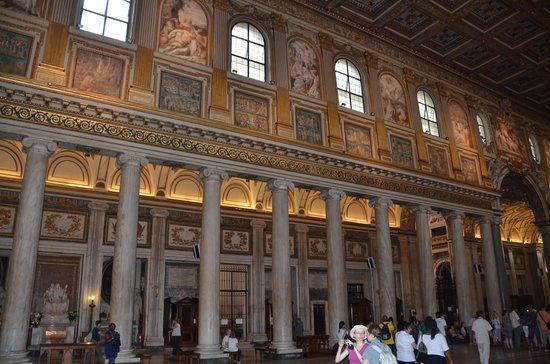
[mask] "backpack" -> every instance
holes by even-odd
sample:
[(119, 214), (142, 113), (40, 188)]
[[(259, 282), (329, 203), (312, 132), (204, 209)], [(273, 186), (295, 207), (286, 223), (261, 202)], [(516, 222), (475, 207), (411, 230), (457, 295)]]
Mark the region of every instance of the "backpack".
[(383, 325), (381, 329), (381, 337), (383, 341), (385, 341), (391, 339), (391, 335), (388, 324), (386, 323), (381, 324)]
[(371, 347), (380, 354), (379, 361), (380, 364), (397, 364), (397, 360), (388, 346), (384, 344), (381, 344), (381, 348), (376, 345), (372, 345)]

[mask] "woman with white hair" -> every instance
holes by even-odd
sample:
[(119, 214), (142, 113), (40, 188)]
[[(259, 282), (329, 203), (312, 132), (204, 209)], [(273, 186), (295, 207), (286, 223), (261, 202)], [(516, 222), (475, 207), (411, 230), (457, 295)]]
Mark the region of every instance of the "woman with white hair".
[[(366, 342), (367, 327), (363, 325), (356, 325), (350, 330), (349, 335), (355, 342), (349, 340), (341, 339), (338, 342), (338, 348), (335, 360), (336, 364), (340, 362), (349, 356), (349, 364), (361, 364), (362, 360), (358, 353), (362, 356), (368, 345)], [(348, 346), (343, 350), (344, 345)]]

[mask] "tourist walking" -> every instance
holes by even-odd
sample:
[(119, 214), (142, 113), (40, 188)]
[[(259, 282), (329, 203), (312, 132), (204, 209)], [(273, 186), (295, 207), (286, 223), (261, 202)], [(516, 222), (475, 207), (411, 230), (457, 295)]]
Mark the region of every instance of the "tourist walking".
[(392, 321), (385, 315), (383, 315), (382, 320), (379, 326), (380, 330), (380, 336), (382, 344), (388, 345), (394, 354), (396, 353), (395, 341), (394, 334), (396, 329)]
[(448, 344), (444, 336), (439, 332), (436, 321), (432, 319), (426, 322), (427, 333), (421, 335), (418, 344), (419, 346), (421, 341), (426, 347), (428, 353), (422, 363), (427, 364), (453, 364), (453, 362)]
[(396, 345), (397, 353), (397, 359), (399, 364), (415, 364), (415, 356), (414, 351), (416, 348), (415, 340), (411, 333), (412, 333), (412, 327), (411, 323), (405, 323), (403, 329), (403, 330), (397, 332), (395, 336)]
[[(361, 364), (363, 355), (368, 345), (366, 341), (367, 333), (367, 328), (363, 325), (356, 325), (350, 330), (349, 335), (355, 342), (349, 340), (343, 339), (338, 340), (338, 348), (335, 359), (335, 362), (338, 363), (348, 357), (349, 364)], [(342, 349), (346, 346), (345, 350)]]
[(510, 318), (509, 313), (507, 310), (503, 310), (502, 315), (502, 331), (504, 346), (509, 349), (513, 349), (513, 345), (512, 341), (513, 337), (513, 329)]
[(446, 317), (439, 312), (436, 312), (436, 318), (435, 320), (438, 328), (441, 334), (446, 337), (446, 332), (447, 324), (445, 318)]
[(116, 325), (110, 322), (108, 331), (106, 332), (105, 349), (105, 356), (109, 364), (114, 364), (117, 356), (120, 349), (121, 342), (120, 341), (120, 334), (116, 330)]
[(501, 333), (502, 327), (501, 318), (497, 311), (493, 309), (493, 313), (491, 321), (493, 328), (493, 333), (492, 338), (493, 336), (493, 342), (495, 345), (501, 343), (501, 337), (502, 337)]
[(516, 350), (520, 348), (521, 344), (522, 326), (520, 322), (520, 318), (517, 312), (517, 311), (516, 307), (509, 313), (509, 317), (511, 322), (513, 334), (513, 339), (514, 347)]
[(540, 331), (541, 341), (541, 347), (545, 352), (547, 349), (550, 344), (550, 304), (545, 307), (542, 305), (538, 311), (537, 323)]
[(491, 343), (490, 341), (489, 334), (493, 329), (491, 325), (488, 321), (483, 318), (483, 311), (477, 311), (477, 319), (473, 322), (472, 329), (473, 343), (477, 345), (478, 350), (481, 364), (489, 364), (490, 351), (490, 347)]
[(177, 319), (173, 319), (170, 331), (171, 335), (172, 355), (176, 356), (178, 354), (182, 352), (181, 347), (180, 349), (181, 343), (181, 327)]

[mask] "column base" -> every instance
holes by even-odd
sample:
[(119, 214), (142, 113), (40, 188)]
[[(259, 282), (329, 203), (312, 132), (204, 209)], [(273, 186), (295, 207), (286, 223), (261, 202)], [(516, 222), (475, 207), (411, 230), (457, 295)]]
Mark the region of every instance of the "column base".
[(268, 340), (267, 335), (264, 333), (253, 333), (250, 341), (253, 346), (257, 346), (257, 344), (259, 344), (266, 343)]
[(28, 351), (21, 351), (17, 352), (12, 352), (8, 354), (0, 355), (0, 364), (23, 364), (32, 363), (32, 358), (28, 356), (30, 355)]
[(201, 346), (197, 346), (195, 353), (199, 355), (199, 359), (202, 360), (219, 359), (228, 358), (230, 354), (220, 351), (220, 346), (218, 345), (203, 345)]

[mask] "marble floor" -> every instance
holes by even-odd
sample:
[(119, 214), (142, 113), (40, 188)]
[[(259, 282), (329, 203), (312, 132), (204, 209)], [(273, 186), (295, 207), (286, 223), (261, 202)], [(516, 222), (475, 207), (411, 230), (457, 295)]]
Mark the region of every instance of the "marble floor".
[[(550, 363), (550, 351), (546, 352), (538, 351), (530, 351), (526, 349), (516, 352), (505, 350), (501, 347), (491, 347), (491, 354), (490, 363), (501, 364), (546, 364)], [(474, 364), (479, 363), (477, 348), (474, 345), (463, 344), (450, 346), (453, 358), (455, 364)], [(262, 363), (269, 364), (281, 363), (300, 364), (325, 364), (334, 363), (334, 357), (330, 356), (325, 356), (321, 357), (307, 358), (297, 360), (278, 361), (270, 360), (263, 360)], [(254, 353), (252, 349), (244, 349), (241, 364), (257, 363), (254, 357)], [(176, 363), (175, 359), (171, 361), (169, 354), (162, 357), (159, 355), (152, 358), (151, 364), (170, 363)]]

